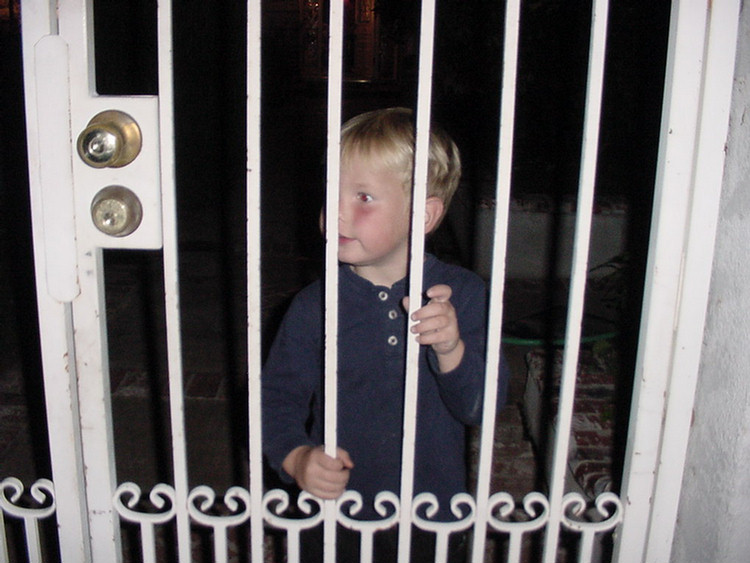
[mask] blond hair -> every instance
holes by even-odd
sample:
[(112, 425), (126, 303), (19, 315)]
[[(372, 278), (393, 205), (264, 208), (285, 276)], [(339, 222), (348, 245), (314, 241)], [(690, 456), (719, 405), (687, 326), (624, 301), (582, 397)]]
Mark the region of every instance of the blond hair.
[[(410, 190), (413, 180), (415, 136), (415, 129), (411, 109), (395, 107), (367, 112), (350, 119), (343, 125), (341, 133), (341, 159), (344, 163), (355, 153), (372, 160), (375, 165), (381, 165), (401, 175), (403, 179), (405, 189)], [(427, 196), (440, 198), (447, 209), (459, 183), (461, 172), (461, 164), (459, 150), (453, 141), (443, 129), (433, 123), (430, 129)]]

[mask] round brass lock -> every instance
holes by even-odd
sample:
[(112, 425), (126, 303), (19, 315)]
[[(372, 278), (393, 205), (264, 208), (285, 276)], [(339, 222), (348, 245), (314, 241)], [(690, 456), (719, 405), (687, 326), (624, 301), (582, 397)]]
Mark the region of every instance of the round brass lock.
[(91, 214), (93, 222), (98, 230), (110, 236), (117, 237), (124, 237), (135, 231), (140, 225), (142, 218), (142, 208), (139, 198), (130, 190), (122, 186), (109, 186), (99, 191), (94, 198), (91, 205)]
[(141, 150), (142, 141), (140, 128), (131, 116), (120, 111), (114, 110), (107, 110), (94, 116), (78, 137), (77, 148), (80, 157), (88, 165), (95, 168), (117, 168), (127, 165), (135, 159)]

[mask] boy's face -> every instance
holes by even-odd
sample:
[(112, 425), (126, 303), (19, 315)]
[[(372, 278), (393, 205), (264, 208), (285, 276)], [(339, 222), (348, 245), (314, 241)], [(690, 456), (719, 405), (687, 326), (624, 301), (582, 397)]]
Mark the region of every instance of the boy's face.
[(378, 285), (391, 285), (406, 275), (408, 258), (410, 223), (410, 200), (400, 175), (384, 167), (373, 164), (370, 160), (354, 152), (342, 166), (340, 181), (339, 210), (339, 238), (338, 257), (341, 262), (351, 265), (356, 273)]

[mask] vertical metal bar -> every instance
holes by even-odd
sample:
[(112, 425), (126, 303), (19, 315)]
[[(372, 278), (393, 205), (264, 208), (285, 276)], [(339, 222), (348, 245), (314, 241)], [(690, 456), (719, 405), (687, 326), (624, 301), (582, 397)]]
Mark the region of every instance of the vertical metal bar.
[(594, 193), (604, 70), (608, 7), (608, 0), (596, 0), (592, 6), (591, 31), (581, 163), (573, 254), (573, 263), (569, 297), (559, 405), (558, 409), (550, 488), (550, 518), (546, 531), (544, 550), (544, 562), (555, 563), (560, 527), (565, 474), (571, 426), (583, 312), (583, 307)]
[(662, 426), (672, 351), (665, 343), (671, 342), (676, 323), (675, 312), (682, 268), (683, 238), (677, 235), (684, 232), (694, 145), (697, 133), (697, 117), (700, 100), (700, 77), (707, 16), (705, 4), (675, 2), (672, 9), (661, 132), (647, 270), (644, 285), (643, 307), (634, 380), (633, 401), (623, 476), (622, 495), (626, 502), (626, 515), (616, 547), (616, 556), (621, 560), (642, 560), (645, 552), (658, 455), (662, 434), (653, 430)]
[[(615, 555), (623, 560), (659, 561), (669, 557), (681, 485), (694, 396), (710, 277), (733, 74), (739, 6), (738, 1), (709, 6), (699, 3), (675, 3), (672, 16), (658, 176), (637, 374), (623, 486), (627, 512)], [(653, 433), (650, 428), (663, 426), (663, 433)]]
[[(70, 0), (57, 4), (56, 19), (48, 13), (43, 16), (59, 35), (37, 43), (40, 56), (56, 61), (68, 75), (70, 104), (64, 111), (68, 124), (56, 119), (53, 127), (66, 129), (53, 133), (66, 135), (66, 148), (61, 145), (57, 151), (64, 150), (65, 155), (52, 158), (52, 162), (67, 162), (72, 169), (74, 189), (70, 190), (74, 206), (66, 205), (55, 211), (75, 215), (74, 233), (64, 233), (60, 226), (73, 218), (57, 223), (57, 236), (74, 236), (76, 257), (66, 257), (78, 267), (79, 295), (69, 279), (64, 290), (55, 290), (55, 297), (65, 302), (68, 317), (58, 338), (67, 338), (69, 348), (64, 360), (75, 363), (75, 372), (65, 371), (77, 384), (77, 394), (71, 405), (79, 411), (80, 443), (62, 444), (84, 458), (77, 478), (85, 482), (86, 494), (79, 492), (79, 502), (84, 503), (88, 519), (88, 541), (80, 542), (93, 560), (116, 561), (121, 558), (119, 520), (112, 503), (116, 482), (106, 330), (101, 238), (98, 242), (92, 236), (93, 230), (88, 221), (91, 189), (101, 187), (102, 177), (93, 178), (92, 171), (73, 155), (73, 130), (80, 131), (91, 116), (100, 99), (96, 94), (94, 73), (92, 4), (83, 0)], [(47, 83), (48, 76), (40, 77), (50, 89), (61, 89), (60, 76), (54, 73), (55, 85)], [(48, 389), (47, 400), (49, 404), (59, 396)], [(37, 122), (43, 136), (49, 125), (45, 122)], [(59, 274), (43, 269), (48, 280)], [(65, 62), (59, 59), (65, 47), (69, 54)], [(53, 180), (59, 182), (65, 175), (59, 174)], [(46, 202), (42, 201), (42, 209), (51, 202), (48, 198)], [(40, 314), (43, 318), (46, 311), (40, 306)], [(53, 431), (53, 450), (56, 436)], [(36, 14), (31, 8), (28, 14)]]
[(81, 294), (72, 304), (72, 324), (75, 331), (75, 353), (85, 477), (92, 555), (93, 560), (103, 560), (120, 561), (121, 545), (118, 519), (113, 509), (111, 500), (115, 490), (116, 482), (108, 359), (106, 339), (104, 290), (103, 285), (103, 257), (101, 249), (95, 248), (79, 254), (79, 264), (86, 274), (81, 277)]
[(484, 399), (476, 500), (477, 504), (475, 531), (473, 538), (472, 563), (480, 563), (484, 560), (487, 524), (489, 516), (489, 497), (496, 416), (496, 406), (502, 331), (503, 297), (509, 212), (515, 115), (520, 9), (520, 0), (512, 0), (506, 3), (500, 120), (496, 196), (492, 265), (488, 324), (485, 392)]
[[(328, 136), (327, 153), (326, 225), (325, 290), (325, 407), (324, 440), (326, 453), (335, 458), (337, 447), (337, 384), (338, 288), (338, 227), (341, 108), (343, 64), (344, 9), (343, 0), (331, 0), (329, 20), (328, 103), (327, 132)], [(324, 501), (324, 561), (331, 563), (335, 562), (336, 526), (336, 503), (332, 500)]]
[(670, 557), (690, 430), (713, 261), (715, 235), (721, 194), (726, 142), (732, 91), (740, 1), (715, 3), (711, 7), (705, 52), (698, 134), (694, 157), (695, 169), (692, 185), (681, 292), (674, 344), (674, 355), (665, 415), (664, 436), (656, 482), (646, 557), (646, 561), (664, 561)]
[(191, 560), (189, 515), (187, 509), (188, 483), (184, 402), (180, 306), (179, 293), (179, 271), (174, 150), (174, 116), (172, 6), (170, 0), (158, 3), (157, 22), (158, 44), (158, 72), (160, 149), (163, 226), (163, 243), (164, 280), (170, 415), (177, 533), (179, 562), (187, 563)]
[(0, 509), (0, 563), (9, 563), (8, 548), (8, 543), (6, 533), (5, 524), (4, 513), (2, 509)]
[[(435, 0), (427, 0), (422, 3), (420, 30), (418, 89), (416, 120), (416, 137), (411, 226), (411, 253), (409, 269), (409, 319), (422, 305), (423, 266), (424, 258), (424, 218), (426, 203), (428, 169), (432, 72), (434, 39)], [(405, 386), (401, 484), (401, 514), (399, 534), (399, 562), (406, 563), (409, 558), (411, 535), (417, 400), (418, 392), (418, 367), (419, 345), (414, 336), (407, 339), (406, 354), (406, 382)]]
[(31, 211), (40, 336), (51, 463), (53, 481), (66, 484), (56, 491), (56, 512), (61, 560), (65, 563), (78, 561), (90, 562), (92, 558), (90, 549), (79, 419), (77, 415), (77, 395), (71, 307), (69, 303), (59, 302), (42, 289), (47, 287), (47, 263), (45, 259), (46, 249), (44, 245), (43, 207), (40, 169), (44, 156), (38, 148), (43, 124), (39, 122), (36, 110), (37, 93), (46, 86), (38, 83), (34, 58), (34, 46), (42, 37), (57, 34), (56, 3), (50, 2), (23, 3), (22, 32), (24, 63), (24, 85)]
[(246, 146), (247, 152), (246, 173), (247, 193), (246, 210), (247, 237), (247, 313), (248, 365), (249, 475), (250, 507), (250, 538), (251, 562), (263, 561), (263, 527), (262, 504), (263, 487), (261, 405), (261, 284), (260, 173), (261, 81), (261, 0), (248, 0), (247, 5), (247, 66), (246, 88), (247, 100)]
[[(113, 508), (112, 499), (116, 486), (116, 476), (107, 343), (102, 250), (93, 243), (87, 231), (87, 214), (78, 216), (76, 228), (80, 294), (71, 304), (79, 404), (81, 435), (92, 560), (119, 561), (121, 557), (121, 543), (119, 519)], [(87, 119), (90, 108), (88, 104), (95, 91), (94, 84), (92, 5), (84, 0), (73, 0), (59, 3), (57, 10), (59, 33), (69, 46), (70, 115), (72, 128)], [(72, 132), (70, 132), (71, 156), (75, 184), (80, 181), (83, 164), (72, 156)]]

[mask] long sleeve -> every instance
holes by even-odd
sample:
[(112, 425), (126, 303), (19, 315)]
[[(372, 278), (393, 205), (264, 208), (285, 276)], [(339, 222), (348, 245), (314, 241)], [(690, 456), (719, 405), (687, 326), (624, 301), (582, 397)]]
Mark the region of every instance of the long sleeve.
[[(487, 293), (485, 284), (479, 277), (462, 270), (449, 270), (448, 271), (461, 279), (444, 278), (440, 283), (453, 283), (451, 301), (456, 310), (460, 334), (465, 346), (464, 356), (459, 366), (447, 373), (440, 372), (436, 356), (430, 348), (427, 352), (428, 363), (438, 385), (441, 398), (452, 415), (458, 420), (467, 425), (476, 425), (481, 424), (484, 393), (486, 358), (487, 314)], [(496, 400), (496, 411), (501, 410), (506, 402), (509, 373), (508, 368), (501, 353)]]
[(301, 445), (318, 445), (321, 441), (316, 428), (309, 428), (308, 422), (310, 415), (311, 402), (316, 400), (321, 376), (321, 326), (318, 295), (320, 287), (316, 284), (305, 289), (294, 299), (278, 331), (263, 370), (262, 383), (263, 439), (264, 451), (271, 466), (284, 477), (281, 464), (290, 451)]
[[(343, 266), (340, 270), (339, 296), (337, 444), (349, 453), (354, 463), (348, 487), (360, 492), (365, 500), (363, 518), (375, 517), (371, 503), (379, 491), (399, 491), (403, 431), (406, 342), (410, 336), (406, 315), (401, 306), (407, 284), (404, 279), (390, 287), (375, 286)], [(465, 425), (480, 424), (483, 408), (486, 329), (486, 287), (481, 278), (462, 268), (441, 263), (431, 255), (425, 259), (425, 289), (439, 283), (451, 286), (462, 338), (467, 348), (457, 369), (441, 374), (430, 346), (420, 349), (415, 466), (415, 492), (432, 491), (441, 501), (441, 516), (450, 519), (449, 500), (454, 494), (465, 490)], [(301, 445), (316, 446), (322, 444), (323, 317), (322, 285), (318, 281), (302, 291), (293, 301), (281, 325), (263, 370), (262, 387), (264, 452), (270, 464), (283, 479), (291, 480), (280, 466), (290, 451)], [(497, 399), (498, 410), (504, 404), (507, 382), (507, 370), (501, 370)]]

